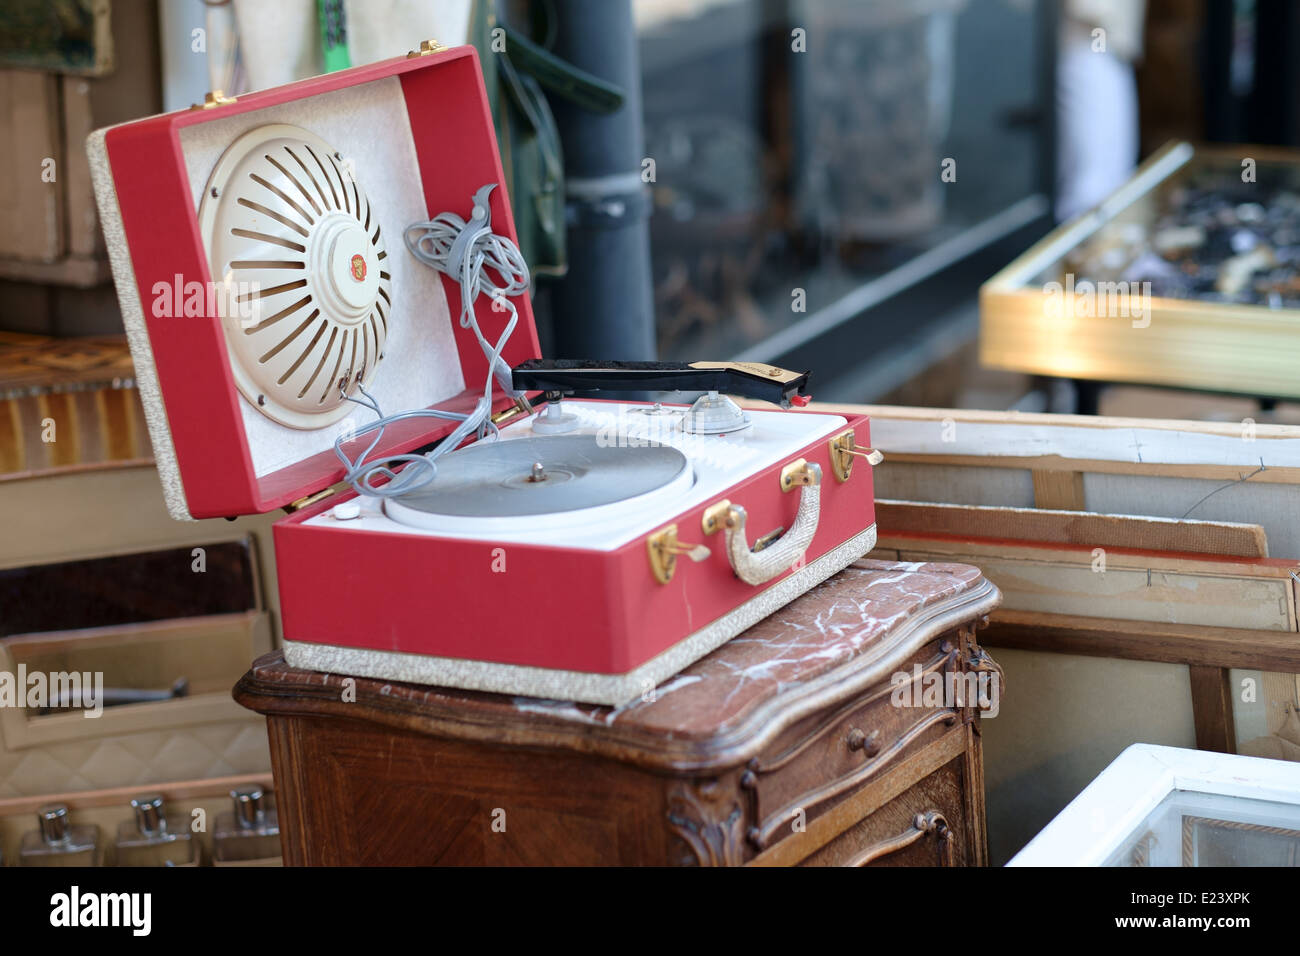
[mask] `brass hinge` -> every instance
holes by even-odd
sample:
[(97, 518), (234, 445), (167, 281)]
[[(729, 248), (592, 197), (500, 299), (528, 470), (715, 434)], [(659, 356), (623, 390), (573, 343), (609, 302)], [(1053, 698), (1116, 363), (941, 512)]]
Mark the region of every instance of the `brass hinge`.
[(296, 500), (285, 506), (283, 510), (291, 514), (318, 502), (333, 494), (335, 489), (330, 487)]
[(206, 93), (203, 102), (190, 105), (192, 110), (205, 110), (215, 108), (219, 106), (231, 104), (237, 102), (237, 97), (227, 97), (222, 90), (218, 89)]
[(413, 58), (441, 52), (449, 48), (435, 39), (421, 41), (418, 51), (417, 50), (408, 51), (407, 58)]

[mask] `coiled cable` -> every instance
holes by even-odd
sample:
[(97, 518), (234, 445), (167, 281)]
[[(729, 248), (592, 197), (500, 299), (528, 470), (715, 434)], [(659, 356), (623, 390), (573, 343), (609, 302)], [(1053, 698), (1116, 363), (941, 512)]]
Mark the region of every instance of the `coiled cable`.
[[(493, 376), (508, 394), (519, 397), (511, 382), (511, 369), (501, 355), (518, 321), (518, 311), (511, 298), (528, 292), (530, 279), (527, 264), (517, 246), (508, 238), (491, 232), (489, 197), (496, 184), (488, 184), (474, 195), (474, 210), (468, 222), (452, 212), (442, 212), (429, 221), (412, 224), (404, 234), (406, 246), (415, 258), (457, 281), (461, 292), (460, 327), (471, 329), (489, 364), (484, 389), (473, 410), (467, 414), (436, 409), (416, 409), (384, 416), (377, 401), (357, 382), (362, 399), (344, 394), (345, 399), (374, 411), (377, 420), (335, 440), (334, 451), (344, 467), (344, 479), (360, 494), (373, 497), (394, 497), (426, 486), (437, 476), (436, 458), (458, 446), (472, 434), (481, 439), (498, 431), (491, 421)], [(458, 426), (429, 453), (390, 455), (375, 461), (369, 460), (389, 424), (422, 417), (460, 422)], [(479, 327), (473, 304), (480, 294), (489, 296), (494, 311), (508, 312), (510, 317), (496, 343), (490, 343)], [(373, 439), (360, 455), (353, 459), (342, 449), (345, 442), (373, 433)], [(392, 467), (404, 463), (399, 472)], [(488, 272), (496, 272), (496, 282)]]

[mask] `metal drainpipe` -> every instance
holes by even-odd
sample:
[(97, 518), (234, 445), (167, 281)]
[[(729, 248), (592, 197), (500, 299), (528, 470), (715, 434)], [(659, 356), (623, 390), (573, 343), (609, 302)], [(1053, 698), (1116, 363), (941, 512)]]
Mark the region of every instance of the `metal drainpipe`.
[(555, 0), (557, 28), (554, 52), (574, 65), (622, 87), (627, 98), (615, 114), (596, 114), (557, 97), (550, 98), (563, 145), (566, 180), (568, 273), (554, 288), (554, 336), (556, 357), (637, 360), (656, 358), (648, 221), (651, 206), (648, 187), (642, 179), (644, 148), (640, 67), (631, 0)]

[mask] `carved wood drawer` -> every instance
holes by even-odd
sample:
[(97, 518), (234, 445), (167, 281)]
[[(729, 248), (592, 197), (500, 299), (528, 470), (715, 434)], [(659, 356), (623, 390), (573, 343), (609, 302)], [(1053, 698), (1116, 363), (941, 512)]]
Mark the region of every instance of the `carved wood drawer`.
[[(762, 754), (750, 761), (740, 783), (751, 795), (754, 823), (747, 835), (751, 844), (759, 851), (799, 831), (808, 823), (909, 754), (920, 750), (962, 719), (962, 710), (950, 706), (897, 706), (894, 685), (887, 680), (830, 713), (822, 712), (795, 724)], [(913, 703), (923, 704), (922, 688), (962, 668), (958, 635), (949, 634), (928, 643), (897, 669), (907, 677), (903, 691), (910, 692)]]
[(906, 791), (845, 831), (801, 862), (802, 866), (962, 866), (968, 864), (970, 837), (964, 793), (968, 783), (965, 779), (964, 758), (958, 757), (923, 778)]

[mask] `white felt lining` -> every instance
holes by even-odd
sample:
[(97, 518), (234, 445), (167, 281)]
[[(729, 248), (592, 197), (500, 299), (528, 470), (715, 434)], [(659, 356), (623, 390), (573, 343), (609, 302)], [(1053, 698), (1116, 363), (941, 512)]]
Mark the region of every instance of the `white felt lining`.
[[(427, 219), (419, 168), (399, 79), (391, 77), (248, 113), (182, 128), (180, 139), (196, 211), (212, 170), (225, 149), (244, 131), (275, 122), (304, 127), (334, 146), (354, 167), (383, 229), (391, 275), (392, 306), (385, 355), (370, 389), (386, 413), (425, 407), (458, 394), (465, 388), (444, 290), (436, 272), (411, 257), (401, 237), (409, 224)], [(294, 429), (273, 422), (241, 397), (241, 413), (256, 476), (261, 477), (332, 447), (335, 438), (375, 419), (373, 413), (361, 408), (341, 421), (317, 430)], [(465, 196), (465, 209), (452, 210), (466, 216), (472, 199)]]

